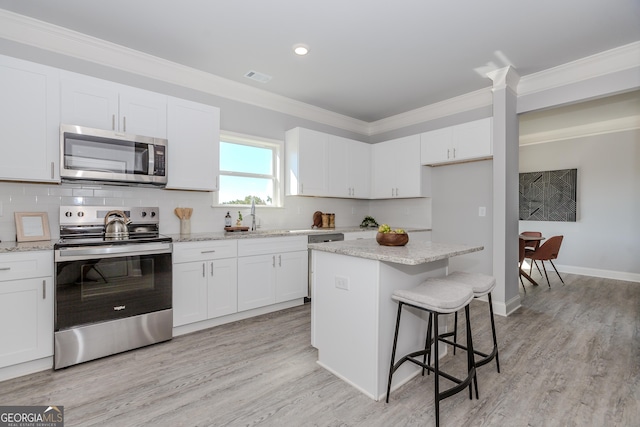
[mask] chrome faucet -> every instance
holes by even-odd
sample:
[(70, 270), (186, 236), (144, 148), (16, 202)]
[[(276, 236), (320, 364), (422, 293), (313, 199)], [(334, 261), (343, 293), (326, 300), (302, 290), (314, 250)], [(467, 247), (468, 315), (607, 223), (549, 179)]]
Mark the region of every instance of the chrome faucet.
[(256, 198), (252, 197), (252, 201), (250, 214), (252, 217), (252, 223), (251, 230), (254, 231), (256, 230), (255, 210), (255, 199)]

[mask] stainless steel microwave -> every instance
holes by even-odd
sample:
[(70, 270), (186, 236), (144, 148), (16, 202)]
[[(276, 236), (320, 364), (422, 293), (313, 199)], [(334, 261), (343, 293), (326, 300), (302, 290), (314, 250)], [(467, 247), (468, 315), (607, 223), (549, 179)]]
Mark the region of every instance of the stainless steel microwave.
[(135, 135), (71, 125), (60, 125), (60, 175), (63, 181), (85, 181), (121, 184), (131, 184), (161, 186), (165, 186), (167, 182), (167, 139)]

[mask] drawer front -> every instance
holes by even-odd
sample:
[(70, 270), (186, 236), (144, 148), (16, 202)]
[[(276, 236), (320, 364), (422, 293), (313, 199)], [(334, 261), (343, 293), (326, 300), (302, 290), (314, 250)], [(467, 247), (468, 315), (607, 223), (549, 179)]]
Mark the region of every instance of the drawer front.
[(239, 240), (238, 245), (238, 256), (245, 256), (262, 255), (275, 253), (290, 252), (303, 250), (307, 250), (308, 238), (305, 234), (305, 236), (279, 237), (248, 239)]
[(223, 241), (184, 242), (173, 243), (173, 262), (176, 263), (211, 260), (236, 257), (238, 248), (236, 240)]
[(53, 276), (54, 267), (53, 256), (53, 251), (28, 251), (30, 252), (10, 253), (6, 253), (0, 254), (0, 281), (40, 277), (44, 277)]

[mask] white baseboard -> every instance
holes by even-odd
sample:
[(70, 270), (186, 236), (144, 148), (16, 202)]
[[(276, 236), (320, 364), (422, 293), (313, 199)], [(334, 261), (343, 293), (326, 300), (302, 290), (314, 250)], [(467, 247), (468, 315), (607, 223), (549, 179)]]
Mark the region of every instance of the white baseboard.
[(236, 313), (230, 315), (224, 316), (190, 324), (179, 326), (173, 328), (173, 337), (175, 337), (186, 334), (221, 325), (241, 320), (290, 308), (304, 304), (304, 299), (300, 298), (298, 299), (276, 304)]
[(520, 300), (520, 296), (516, 295), (515, 297), (504, 303), (494, 300), (493, 301), (493, 309), (495, 315), (499, 315), (505, 317), (509, 316), (511, 314), (521, 307)]
[[(622, 272), (609, 270), (597, 269), (556, 264), (558, 271), (562, 273), (575, 274), (594, 277), (634, 282), (640, 282), (640, 274), (638, 273)], [(555, 273), (552, 266), (551, 268), (551, 272)], [(547, 273), (550, 273), (549, 269), (547, 267)]]
[(42, 371), (53, 369), (53, 356), (9, 366), (0, 369), (0, 382), (14, 378)]

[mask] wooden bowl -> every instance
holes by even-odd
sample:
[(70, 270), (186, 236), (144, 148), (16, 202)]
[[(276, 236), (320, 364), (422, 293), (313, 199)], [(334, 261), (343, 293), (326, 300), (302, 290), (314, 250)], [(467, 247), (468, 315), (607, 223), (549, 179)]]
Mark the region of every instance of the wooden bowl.
[(378, 232), (376, 236), (376, 240), (380, 245), (387, 246), (403, 246), (407, 244), (409, 240), (408, 234), (388, 233), (382, 233)]

